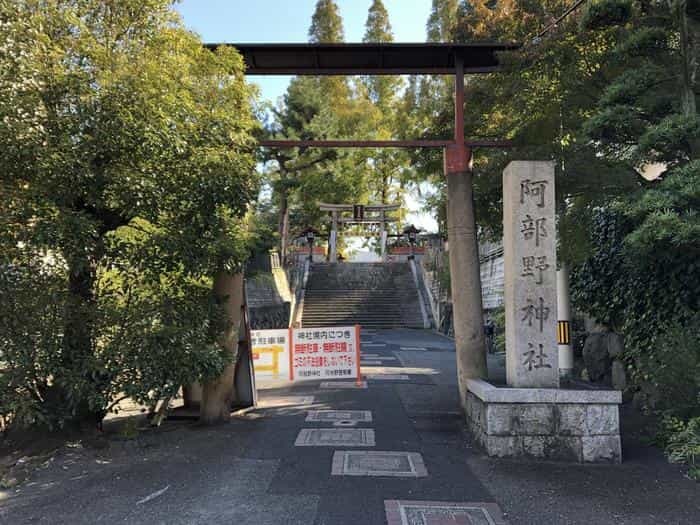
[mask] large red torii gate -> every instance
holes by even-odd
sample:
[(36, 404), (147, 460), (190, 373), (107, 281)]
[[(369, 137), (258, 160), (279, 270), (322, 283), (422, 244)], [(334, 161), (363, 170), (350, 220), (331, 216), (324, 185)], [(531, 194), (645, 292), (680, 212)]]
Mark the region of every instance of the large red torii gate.
[(506, 147), (510, 144), (504, 140), (464, 139), (464, 75), (497, 71), (499, 66), (497, 52), (517, 49), (519, 45), (510, 43), (417, 43), (251, 44), (212, 43), (205, 46), (213, 50), (221, 46), (233, 46), (243, 55), (247, 75), (455, 75), (455, 122), (453, 140), (260, 140), (261, 147), (280, 148), (303, 147), (332, 148), (387, 148), (444, 148), (444, 168), (448, 184), (448, 233), (452, 299), (459, 387), (462, 404), (466, 398), (466, 378), (487, 378), (487, 373), (482, 314), (480, 274), (473, 197), (471, 162), (471, 149), (479, 147)]

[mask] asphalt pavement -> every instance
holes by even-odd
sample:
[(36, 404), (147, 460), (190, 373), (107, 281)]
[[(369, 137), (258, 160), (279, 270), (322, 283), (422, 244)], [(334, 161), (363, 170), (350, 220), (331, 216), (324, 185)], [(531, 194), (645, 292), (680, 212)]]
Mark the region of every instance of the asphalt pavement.
[[(320, 382), (280, 383), (260, 389), (261, 407), (236, 416), (229, 424), (207, 429), (192, 422), (166, 422), (159, 430), (144, 430), (134, 440), (111, 436), (108, 449), (94, 449), (77, 442), (62, 448), (18, 488), (0, 491), (0, 524), (68, 523), (199, 524), (307, 524), (324, 525), (405, 523), (431, 525), (442, 523), (489, 524), (700, 524), (700, 485), (684, 477), (680, 468), (667, 463), (659, 452), (631, 436), (623, 436), (623, 465), (591, 466), (490, 459), (473, 445), (463, 424), (456, 383), (454, 346), (452, 340), (428, 331), (393, 330), (363, 333), (363, 361), (374, 363), (363, 368), (368, 388), (320, 388)], [(331, 438), (348, 439), (373, 431), (374, 445), (295, 446), (303, 429), (336, 429)], [(309, 411), (371, 411), (371, 421), (337, 424), (306, 421)], [(349, 475), (333, 472), (335, 454), (349, 451), (358, 456), (335, 465), (350, 472), (354, 460), (366, 468), (396, 472), (401, 475)], [(493, 356), (489, 364), (492, 377), (502, 373), (503, 356)], [(425, 472), (404, 458), (403, 452), (421, 460)], [(402, 473), (410, 463), (412, 471), (406, 478)]]

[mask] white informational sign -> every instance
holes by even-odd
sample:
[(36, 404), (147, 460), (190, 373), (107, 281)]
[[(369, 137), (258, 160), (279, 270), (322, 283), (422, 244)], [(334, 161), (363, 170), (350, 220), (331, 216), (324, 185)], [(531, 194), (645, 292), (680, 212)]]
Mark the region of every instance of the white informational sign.
[(271, 329), (267, 330), (251, 330), (252, 346), (252, 353), (254, 368), (256, 379), (288, 379), (290, 375), (289, 341), (290, 335), (290, 329)]
[(354, 326), (317, 328), (300, 328), (292, 330), (291, 364), (290, 379), (296, 381), (304, 380), (353, 379), (360, 380), (360, 325)]

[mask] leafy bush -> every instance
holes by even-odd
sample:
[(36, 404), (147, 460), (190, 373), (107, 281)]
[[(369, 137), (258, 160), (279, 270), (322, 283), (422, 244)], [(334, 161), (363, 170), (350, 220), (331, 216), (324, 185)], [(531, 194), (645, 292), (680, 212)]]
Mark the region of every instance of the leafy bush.
[(664, 423), (665, 430), (669, 437), (665, 449), (667, 456), (671, 462), (687, 464), (689, 468), (688, 473), (689, 477), (700, 482), (700, 417), (695, 417), (686, 422), (675, 418), (667, 419)]
[(59, 370), (58, 358), (62, 344), (62, 327), (65, 297), (62, 287), (64, 273), (60, 267), (48, 264), (42, 266), (35, 263), (9, 265), (6, 261), (0, 264), (0, 414), (8, 425), (15, 424), (26, 426), (37, 424), (51, 426), (54, 421), (61, 418), (61, 414), (52, 413), (48, 406), (51, 378), (56, 377)]
[(640, 389), (641, 398), (646, 408), (664, 418), (672, 417), (687, 420), (693, 417), (700, 417), (700, 315), (683, 324), (674, 323), (664, 328), (650, 340), (646, 351), (636, 353), (632, 369), (632, 380)]
[(699, 423), (691, 423), (700, 417), (700, 298), (700, 273), (697, 260), (700, 253), (700, 216), (697, 212), (700, 202), (700, 162), (694, 161), (675, 168), (661, 181), (625, 200), (619, 200), (594, 212), (591, 233), (591, 252), (587, 260), (576, 269), (572, 283), (572, 297), (577, 307), (623, 335), (625, 339), (624, 359), (630, 372), (630, 385), (645, 410), (658, 416), (666, 425), (656, 438), (662, 445), (669, 448), (670, 457), (691, 462), (691, 470), (697, 477), (696, 454), (692, 448)]
[(216, 341), (221, 318), (211, 296), (212, 277), (223, 271), (237, 273), (248, 256), (248, 224), (245, 217), (259, 189), (255, 168), (253, 92), (245, 81), (243, 59), (233, 48), (205, 49), (200, 39), (183, 26), (169, 0), (122, 0), (117, 6), (97, 0), (75, 2), (22, 2), (22, 8), (0, 1), (0, 122), (0, 193), (3, 197), (0, 219), (0, 415), (22, 425), (41, 424), (53, 427), (98, 423), (118, 398), (126, 395), (143, 402), (153, 402), (193, 379), (213, 377), (225, 366)]
[(504, 305), (492, 311), (491, 318), (494, 324), (494, 342), (495, 352), (505, 352), (505, 310)]
[(665, 118), (655, 126), (649, 128), (639, 139), (639, 152), (645, 161), (664, 162), (672, 166), (679, 162), (686, 162), (692, 157), (692, 145), (700, 135), (700, 118), (696, 115), (690, 116), (675, 114)]
[(590, 2), (581, 20), (581, 26), (588, 30), (605, 28), (610, 26), (621, 25), (628, 21), (632, 13), (632, 2), (629, 0), (601, 0)]
[(653, 352), (652, 342), (675, 322), (686, 327), (691, 324), (700, 305), (700, 273), (697, 260), (700, 253), (700, 215), (696, 211), (700, 205), (700, 163), (694, 162), (675, 169), (663, 181), (644, 191), (634, 194), (629, 200), (618, 200), (606, 207), (596, 209), (593, 215), (590, 236), (591, 251), (587, 259), (574, 270), (572, 281), (572, 297), (577, 307), (625, 336), (628, 357), (634, 358), (648, 351)]
[(101, 274), (97, 300), (90, 313), (91, 323), (95, 330), (95, 346), (89, 356), (66, 358), (64, 330), (68, 293), (65, 289), (65, 267), (55, 258), (42, 259), (27, 253), (27, 262), (18, 265), (16, 254), (13, 265), (4, 264), (0, 273), (0, 416), (16, 427), (40, 426), (51, 429), (60, 428), (82, 411), (103, 416), (115, 406), (117, 401), (127, 396), (140, 403), (151, 405), (161, 399), (175, 394), (181, 385), (218, 375), (225, 365), (222, 351), (214, 337), (220, 330), (220, 313), (211, 300), (210, 285), (207, 281), (193, 282), (182, 275), (164, 272), (153, 280), (150, 272), (112, 269)]

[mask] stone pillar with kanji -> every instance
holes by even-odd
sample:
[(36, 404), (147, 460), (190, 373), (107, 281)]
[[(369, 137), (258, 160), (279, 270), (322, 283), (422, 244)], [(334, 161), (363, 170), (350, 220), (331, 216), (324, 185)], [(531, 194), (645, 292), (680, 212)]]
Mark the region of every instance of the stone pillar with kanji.
[(545, 161), (516, 161), (510, 163), (503, 172), (504, 246), (504, 297), (506, 328), (506, 369), (508, 386), (515, 387), (559, 388), (558, 349), (556, 335), (557, 312), (556, 273), (555, 186), (554, 163)]

